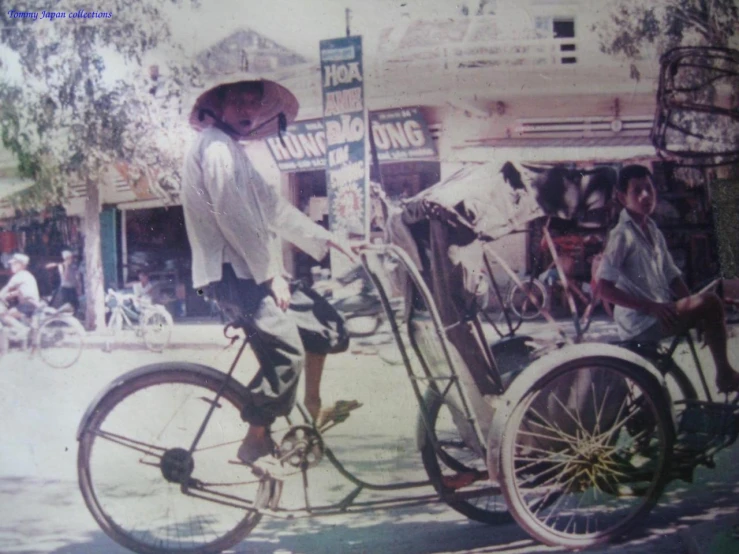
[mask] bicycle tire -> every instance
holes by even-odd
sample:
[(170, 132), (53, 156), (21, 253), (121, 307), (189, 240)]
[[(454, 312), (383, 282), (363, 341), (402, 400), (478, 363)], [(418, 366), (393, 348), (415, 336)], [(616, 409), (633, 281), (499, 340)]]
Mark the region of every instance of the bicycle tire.
[(347, 334), (351, 338), (364, 338), (372, 336), (378, 331), (382, 324), (384, 318), (379, 315), (366, 315), (348, 316), (344, 315), (344, 323)]
[(58, 369), (68, 368), (77, 362), (82, 352), (84, 339), (84, 328), (73, 316), (56, 316), (45, 320), (35, 333), (35, 345), (43, 361), (51, 367)]
[[(584, 358), (562, 364), (538, 381), (522, 396), (507, 421), (498, 455), (502, 490), (513, 517), (533, 538), (547, 545), (579, 549), (607, 542), (624, 534), (643, 518), (655, 504), (670, 477), (669, 472), (675, 438), (669, 403), (657, 381), (642, 368), (620, 359), (600, 356)], [(567, 425), (574, 425), (576, 432), (570, 432)], [(549, 411), (554, 407), (561, 417)]]
[[(521, 283), (525, 286), (522, 288), (517, 282), (511, 289), (508, 296), (508, 304), (513, 312), (519, 317), (525, 320), (531, 320), (540, 316), (542, 308), (546, 305), (548, 298), (548, 294), (543, 284), (537, 279), (529, 279)], [(526, 288), (530, 288), (531, 292), (535, 297), (538, 303), (538, 307), (529, 300)]]
[[(467, 447), (451, 419), (451, 413), (439, 395), (429, 388), (424, 398), (433, 432), (440, 447), (440, 451), (436, 451), (432, 441), (427, 437), (421, 448), (422, 461), (427, 474), (434, 488), (441, 497), (453, 492), (444, 482), (449, 473), (460, 474), (479, 472), (487, 474), (486, 459), (474, 453), (471, 448)], [(444, 500), (451, 508), (472, 520), (491, 525), (510, 523), (512, 519), (500, 492), (494, 495), (475, 497), (468, 500)], [(474, 487), (480, 485), (489, 487), (491, 484), (487, 479), (458, 489), (459, 493), (474, 492)], [(419, 432), (427, 433), (423, 419), (419, 417)], [(444, 429), (440, 429), (440, 419), (444, 419)]]
[(155, 306), (141, 314), (141, 327), (145, 344), (148, 349), (154, 352), (162, 352), (168, 345), (170, 341), (174, 323), (171, 314), (162, 306)]
[[(191, 554), (210, 554), (220, 552), (239, 542), (251, 532), (261, 519), (260, 509), (272, 504), (276, 482), (265, 478), (230, 485), (219, 481), (230, 478), (243, 480), (250, 471), (242, 466), (230, 464), (219, 447), (226, 446), (235, 452), (236, 447), (229, 442), (212, 444), (212, 440), (225, 438), (225, 432), (239, 444), (243, 435), (243, 423), (239, 415), (243, 406), (243, 397), (235, 386), (226, 386), (198, 448), (194, 453), (192, 475), (200, 475), (199, 470), (208, 469), (216, 482), (197, 479), (212, 489), (224, 488), (234, 499), (244, 487), (250, 491), (251, 508), (223, 505), (185, 493), (195, 490), (188, 476), (171, 480), (171, 453), (177, 454), (174, 444), (186, 451), (197, 430), (191, 426), (181, 427), (185, 401), (205, 414), (225, 377), (220, 372), (192, 364), (167, 363), (140, 369), (112, 386), (88, 411), (79, 431), (78, 476), (81, 493), (89, 510), (103, 531), (118, 544), (140, 554), (184, 553)], [(174, 415), (165, 414), (162, 420), (166, 425), (161, 429), (153, 422), (165, 406), (149, 402), (156, 392), (176, 409)], [(115, 423), (128, 429), (137, 425), (142, 426), (141, 435), (116, 433)], [(158, 465), (143, 460), (156, 458), (140, 451), (162, 451)], [(216, 519), (227, 512), (230, 521), (222, 526)], [(149, 445), (157, 436), (166, 448)], [(146, 408), (143, 414), (139, 411), (138, 401)], [(131, 518), (131, 529), (122, 521)], [(184, 393), (177, 392), (178, 385), (186, 388)], [(125, 452), (133, 452), (127, 464)], [(128, 442), (124, 451), (120, 438)], [(107, 446), (113, 446), (112, 452), (106, 452)], [(194, 417), (189, 423), (202, 421)], [(141, 504), (134, 509), (131, 502)], [(142, 490), (133, 492), (138, 484)], [(181, 482), (188, 480), (187, 488)], [(174, 521), (180, 515), (183, 521)]]

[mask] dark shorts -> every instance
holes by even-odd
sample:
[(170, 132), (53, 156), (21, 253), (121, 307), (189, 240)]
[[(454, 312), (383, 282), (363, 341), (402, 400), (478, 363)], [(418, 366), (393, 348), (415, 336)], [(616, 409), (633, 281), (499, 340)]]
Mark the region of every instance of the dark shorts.
[(669, 333), (664, 330), (659, 322), (652, 325), (645, 330), (628, 340), (643, 343), (656, 343), (675, 335), (673, 333)]
[(237, 278), (231, 266), (225, 264), (221, 281), (208, 285), (208, 295), (216, 301), (228, 319), (245, 330), (260, 367), (246, 388), (248, 392), (241, 415), (243, 419), (253, 425), (268, 426), (277, 418), (289, 414), (295, 403), (299, 378), (305, 362), (305, 353), (297, 327), (287, 314), (277, 306), (268, 286)]
[(309, 287), (301, 283), (291, 286), (291, 301), (287, 313), (296, 323), (303, 344), (306, 351), (317, 354), (330, 354), (344, 352), (349, 348), (349, 336), (346, 330), (343, 318), (324, 298)]
[[(287, 317), (296, 324), (304, 349), (308, 352), (324, 355), (345, 352), (349, 346), (349, 336), (346, 330), (344, 320), (328, 301), (305, 284), (298, 282), (291, 285), (291, 301), (286, 313)], [(244, 313), (248, 313), (250, 309), (250, 302), (248, 298), (228, 298), (239, 294), (232, 291), (239, 290), (221, 286), (216, 290), (215, 286), (211, 285), (208, 295), (216, 299), (227, 321), (234, 321)], [(271, 294), (267, 285), (254, 285), (265, 295)], [(233, 270), (229, 267), (224, 274), (231, 275)], [(234, 306), (239, 306), (241, 310), (234, 310)]]

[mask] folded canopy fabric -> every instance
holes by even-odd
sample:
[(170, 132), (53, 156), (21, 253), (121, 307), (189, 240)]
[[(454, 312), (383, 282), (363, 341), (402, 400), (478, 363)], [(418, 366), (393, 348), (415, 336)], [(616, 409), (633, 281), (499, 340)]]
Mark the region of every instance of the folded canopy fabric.
[(615, 169), (608, 167), (576, 169), (563, 166), (537, 167), (507, 162), (501, 165), (491, 164), (464, 166), (444, 180), (404, 202), (404, 221), (410, 225), (429, 218), (441, 220), (454, 227), (465, 227), (476, 234), (492, 239), (498, 238), (541, 216), (550, 216), (570, 220), (579, 218), (589, 211), (606, 205), (610, 200), (616, 179)]

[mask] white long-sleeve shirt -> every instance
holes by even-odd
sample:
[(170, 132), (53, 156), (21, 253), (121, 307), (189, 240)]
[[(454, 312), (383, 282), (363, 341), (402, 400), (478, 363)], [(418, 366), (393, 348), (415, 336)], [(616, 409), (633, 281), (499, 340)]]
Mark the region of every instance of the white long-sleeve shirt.
[(221, 279), (223, 263), (231, 263), (237, 277), (262, 283), (280, 274), (282, 268), (278, 234), (319, 261), (326, 255), (331, 234), (285, 200), (256, 171), (239, 143), (217, 128), (208, 128), (200, 133), (190, 149), (185, 160), (181, 195), (187, 232), (192, 252), (192, 270), (193, 286), (198, 288)]

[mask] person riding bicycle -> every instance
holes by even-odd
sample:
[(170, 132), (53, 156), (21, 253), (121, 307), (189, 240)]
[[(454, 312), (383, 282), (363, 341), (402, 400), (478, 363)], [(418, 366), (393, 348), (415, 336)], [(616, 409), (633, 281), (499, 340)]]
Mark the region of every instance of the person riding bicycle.
[(223, 83), (208, 89), (197, 97), (190, 114), (190, 125), (200, 132), (185, 157), (182, 192), (186, 229), (192, 252), (192, 285), (216, 300), (226, 314), (245, 328), (260, 367), (247, 388), (250, 393), (241, 417), (250, 425), (237, 456), (247, 465), (274, 452), (274, 444), (270, 436), (270, 427), (277, 417), (288, 415), (294, 406), (300, 375), (306, 366), (306, 406), (314, 418), (319, 418), (321, 407), (317, 391), (322, 369), (322, 355), (307, 355), (296, 322), (285, 312), (290, 303), (290, 290), (282, 271), (279, 235), (318, 260), (322, 259), (332, 247), (352, 258), (351, 252), (340, 244), (336, 237), (286, 201), (256, 170), (240, 141), (257, 140), (276, 134), (297, 116), (298, 102), (292, 93), (275, 82), (249, 78)]
[(9, 309), (0, 316), (0, 321), (12, 329), (21, 336), (27, 332), (27, 327), (20, 321), (26, 317), (31, 317), (39, 305), (40, 297), (36, 277), (27, 269), (30, 259), (26, 254), (16, 253), (11, 258), (9, 262), (12, 275), (9, 281), (0, 291), (0, 299)]
[(717, 372), (716, 385), (719, 391), (726, 393), (739, 391), (739, 373), (730, 364), (727, 354), (727, 333), (722, 302), (715, 293), (707, 293), (691, 295), (668, 249), (664, 236), (650, 217), (658, 201), (651, 172), (642, 165), (630, 165), (621, 170), (617, 186), (617, 196), (623, 207), (617, 226), (610, 233), (598, 273), (598, 283), (602, 298), (616, 305), (614, 316), (622, 340), (655, 342), (697, 327), (701, 329), (714, 360)]

